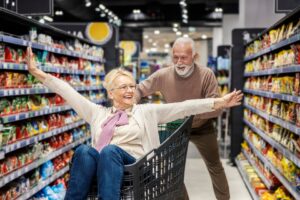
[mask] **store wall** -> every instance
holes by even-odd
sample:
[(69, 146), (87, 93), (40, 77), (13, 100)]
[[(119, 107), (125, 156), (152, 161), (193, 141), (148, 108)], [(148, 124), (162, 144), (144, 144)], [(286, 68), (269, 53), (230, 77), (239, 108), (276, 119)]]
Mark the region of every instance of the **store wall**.
[(268, 27), (270, 26), (285, 16), (285, 14), (276, 14), (275, 11), (275, 0), (239, 0), (239, 10), (240, 16), (239, 14), (241, 28), (255, 28)]
[(223, 28), (219, 28), (219, 27), (217, 28), (213, 28), (212, 43), (212, 53), (213, 57), (216, 57), (217, 56), (217, 52), (218, 46), (223, 44)]
[(208, 53), (208, 41), (206, 40), (199, 40), (201, 41), (196, 41), (195, 44), (196, 50), (197, 52), (200, 56), (200, 65), (203, 66), (207, 66), (208, 56), (209, 56)]
[(241, 26), (240, 24), (239, 15), (237, 14), (224, 14), (223, 17), (222, 30), (223, 28), (223, 45), (228, 45), (232, 44), (231, 35), (232, 37), (232, 30)]
[(225, 45), (232, 44), (231, 35), (233, 29), (238, 28), (265, 28), (270, 26), (276, 22), (280, 19), (286, 15), (284, 14), (279, 14), (275, 13), (275, 0), (239, 0), (239, 14), (224, 14), (223, 17), (222, 30), (223, 28), (223, 43), (221, 43)]

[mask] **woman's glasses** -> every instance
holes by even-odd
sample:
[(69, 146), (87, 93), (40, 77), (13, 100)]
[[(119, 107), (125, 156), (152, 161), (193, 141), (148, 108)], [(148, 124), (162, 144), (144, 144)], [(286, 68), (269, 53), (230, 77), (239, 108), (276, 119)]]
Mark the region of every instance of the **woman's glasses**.
[(122, 86), (111, 89), (112, 90), (118, 89), (119, 90), (124, 91), (128, 91), (129, 87), (131, 90), (135, 90), (137, 86), (135, 85), (120, 85)]

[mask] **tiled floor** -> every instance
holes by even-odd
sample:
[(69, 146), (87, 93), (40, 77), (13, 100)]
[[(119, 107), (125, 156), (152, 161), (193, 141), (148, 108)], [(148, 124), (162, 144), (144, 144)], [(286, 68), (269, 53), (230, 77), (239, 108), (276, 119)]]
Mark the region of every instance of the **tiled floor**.
[[(194, 144), (190, 143), (188, 152), (186, 168), (185, 177), (185, 184), (187, 188), (189, 195), (190, 200), (213, 200), (215, 199), (210, 178), (207, 170), (205, 165), (198, 152)], [(223, 159), (223, 164), (229, 184), (230, 190), (231, 200), (252, 200), (236, 168), (230, 166), (226, 164), (227, 160)]]

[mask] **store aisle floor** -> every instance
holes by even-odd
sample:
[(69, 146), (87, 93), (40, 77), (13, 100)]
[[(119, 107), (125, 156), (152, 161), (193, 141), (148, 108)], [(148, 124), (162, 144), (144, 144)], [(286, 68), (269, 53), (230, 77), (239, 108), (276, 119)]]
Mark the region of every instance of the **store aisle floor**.
[[(213, 200), (215, 199), (211, 182), (209, 175), (203, 160), (201, 158), (199, 153), (194, 144), (190, 143), (189, 145), (185, 175), (185, 183), (189, 194), (190, 200)], [(228, 179), (230, 190), (231, 200), (252, 200), (243, 182), (239, 173), (236, 168), (226, 164), (227, 160), (222, 158), (223, 165)]]

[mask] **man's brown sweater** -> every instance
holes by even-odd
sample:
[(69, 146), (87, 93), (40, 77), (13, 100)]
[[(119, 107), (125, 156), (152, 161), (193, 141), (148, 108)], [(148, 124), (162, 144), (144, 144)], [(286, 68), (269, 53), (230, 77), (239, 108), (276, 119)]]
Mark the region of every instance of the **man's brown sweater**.
[[(147, 96), (157, 91), (161, 92), (164, 98), (167, 103), (177, 102), (192, 99), (206, 98), (219, 97), (220, 95), (218, 85), (216, 78), (212, 70), (206, 67), (195, 65), (195, 68), (192, 74), (188, 78), (183, 78), (177, 75), (173, 66), (165, 68), (159, 70), (153, 74), (147, 79), (139, 84), (137, 90), (137, 100), (139, 101), (141, 97)], [(208, 119), (217, 117), (222, 111), (216, 111), (214, 112), (198, 115), (194, 117), (193, 128), (198, 128), (202, 126)]]

